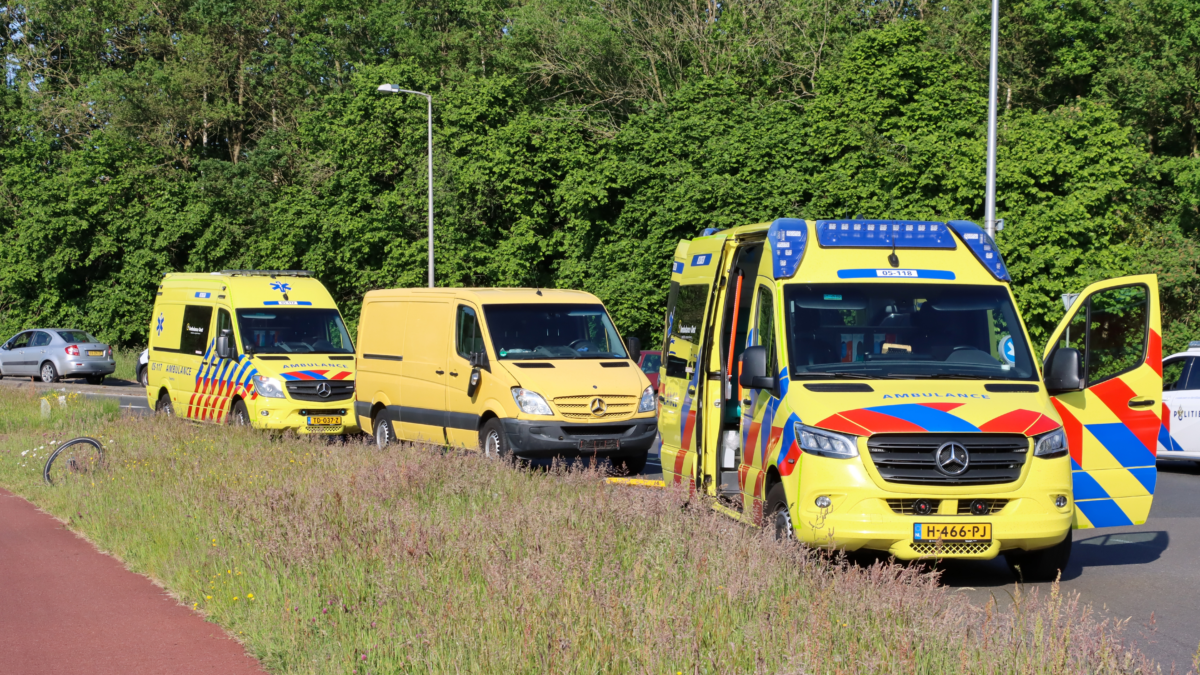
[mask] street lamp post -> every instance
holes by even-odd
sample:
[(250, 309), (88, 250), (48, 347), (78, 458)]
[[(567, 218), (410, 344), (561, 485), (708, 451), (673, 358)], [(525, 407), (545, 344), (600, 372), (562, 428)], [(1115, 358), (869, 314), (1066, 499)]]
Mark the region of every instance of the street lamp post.
[(991, 27), (991, 44), (989, 90), (988, 126), (986, 178), (985, 211), (985, 227), (987, 234), (994, 239), (996, 232), (996, 149), (998, 54), (998, 36), (999, 0), (992, 0)]
[(432, 146), (432, 95), (427, 93), (403, 89), (394, 84), (383, 84), (378, 87), (378, 91), (386, 93), (398, 94), (402, 93), (413, 94), (426, 97), (427, 101), (428, 163), (428, 285), (431, 289), (435, 286), (434, 279), (434, 242), (433, 219), (433, 169)]

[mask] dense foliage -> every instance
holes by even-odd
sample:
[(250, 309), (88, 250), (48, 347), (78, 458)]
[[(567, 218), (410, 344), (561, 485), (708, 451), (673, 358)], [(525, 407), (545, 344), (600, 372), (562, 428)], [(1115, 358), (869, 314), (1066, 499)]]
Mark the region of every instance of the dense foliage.
[[(353, 324), (362, 292), (372, 288), (423, 284), (425, 264), (425, 104), (420, 97), (376, 94), (383, 81), (434, 93), (436, 260), (441, 284), (558, 286), (588, 289), (606, 301), (623, 331), (651, 338), (660, 332), (670, 258), (677, 241), (710, 228), (786, 217), (982, 218), (989, 13), (986, 0), (954, 0), (948, 3), (809, 0), (385, 0), (369, 3), (323, 0), (30, 0), (0, 4), (0, 47), (6, 62), (6, 86), (0, 89), (0, 334), (32, 324), (71, 324), (121, 344), (144, 344), (156, 281), (167, 271), (254, 267), (311, 269), (327, 284)], [(998, 211), (1007, 224), (999, 239), (1035, 341), (1042, 342), (1063, 312), (1059, 295), (1113, 274), (1157, 272), (1163, 285), (1167, 348), (1178, 348), (1200, 329), (1197, 258), (1200, 210), (1200, 0), (1024, 0), (1003, 3)]]

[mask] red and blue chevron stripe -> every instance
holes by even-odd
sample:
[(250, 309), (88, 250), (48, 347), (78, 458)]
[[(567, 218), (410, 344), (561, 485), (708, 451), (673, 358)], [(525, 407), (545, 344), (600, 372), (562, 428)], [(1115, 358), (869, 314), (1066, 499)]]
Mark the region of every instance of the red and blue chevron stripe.
[(868, 436), (879, 433), (1020, 433), (1031, 437), (1060, 427), (1058, 422), (1039, 412), (1021, 409), (1010, 411), (978, 426), (951, 412), (965, 404), (956, 402), (932, 402), (884, 405), (845, 411), (829, 416), (814, 426), (859, 436)]
[(282, 373), (282, 377), (286, 380), (293, 381), (330, 380), (341, 380), (350, 377), (351, 373), (348, 371), (337, 371), (330, 377), (330, 370), (307, 370), (305, 371), (295, 371)]

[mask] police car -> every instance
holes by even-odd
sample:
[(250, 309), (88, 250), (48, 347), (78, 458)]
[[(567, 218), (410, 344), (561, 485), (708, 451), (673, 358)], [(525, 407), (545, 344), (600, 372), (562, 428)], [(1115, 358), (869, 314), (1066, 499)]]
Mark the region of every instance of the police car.
[(1200, 461), (1200, 341), (1189, 342), (1188, 351), (1166, 357), (1163, 362), (1163, 423), (1159, 434), (1158, 459), (1184, 459)]

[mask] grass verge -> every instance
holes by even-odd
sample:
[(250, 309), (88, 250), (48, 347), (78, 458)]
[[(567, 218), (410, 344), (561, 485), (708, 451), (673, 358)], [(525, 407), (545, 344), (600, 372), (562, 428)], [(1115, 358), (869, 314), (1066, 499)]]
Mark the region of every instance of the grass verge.
[[(32, 392), (0, 391), (0, 484), (34, 502), (124, 561), (132, 569), (158, 579), (183, 602), (227, 629), (274, 673), (486, 672), (491, 673), (1146, 673), (1153, 666), (1119, 642), (1120, 625), (1099, 618), (1073, 596), (1020, 594), (1010, 608), (976, 607), (938, 587), (935, 577), (911, 566), (848, 567), (739, 525), (674, 490), (648, 490), (608, 484), (592, 471), (522, 471), (468, 454), (414, 445), (380, 451), (367, 444), (340, 445), (160, 418), (123, 417), (109, 404), (73, 398), (44, 419)], [(89, 434), (105, 442), (109, 460), (105, 470), (48, 487), (40, 482), (41, 462), (59, 440)]]

